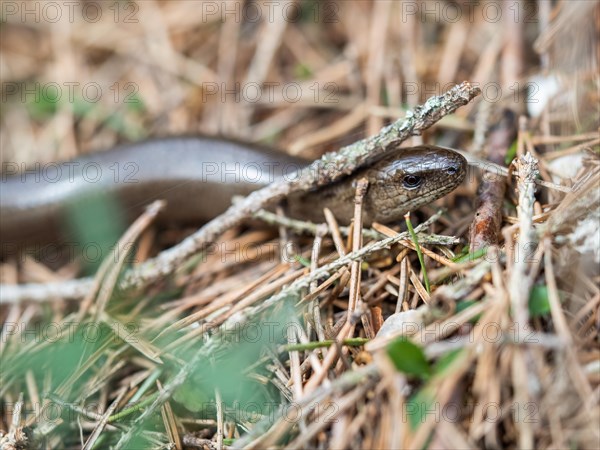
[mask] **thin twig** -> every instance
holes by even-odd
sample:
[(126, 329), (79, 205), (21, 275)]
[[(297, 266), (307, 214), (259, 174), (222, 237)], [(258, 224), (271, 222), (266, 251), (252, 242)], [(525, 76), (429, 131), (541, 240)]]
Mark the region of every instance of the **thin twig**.
[(531, 254), (531, 246), (535, 244), (537, 239), (532, 220), (535, 189), (534, 181), (538, 175), (537, 161), (528, 153), (517, 162), (519, 203), (517, 207), (520, 229), (517, 245), (518, 251), (510, 278), (509, 289), (514, 318), (520, 335), (526, 335), (526, 331), (529, 321), (528, 301), (533, 280), (528, 275), (528, 258), (525, 256)]
[[(225, 231), (239, 224), (260, 210), (283, 199), (293, 192), (305, 191), (329, 184), (353, 172), (373, 158), (380, 157), (391, 143), (399, 143), (414, 135), (418, 134), (479, 95), (480, 89), (473, 87), (466, 81), (439, 96), (430, 97), (422, 106), (415, 107), (414, 111), (407, 113), (406, 117), (383, 128), (378, 135), (367, 138), (345, 147), (335, 153), (327, 154), (300, 172), (298, 177), (291, 180), (279, 180), (255, 192), (233, 205), (224, 213), (206, 224), (193, 234), (177, 245), (161, 253), (156, 257), (126, 271), (119, 287), (123, 290), (134, 288), (142, 288), (171, 274), (189, 258), (201, 251), (211, 244)], [(92, 279), (85, 278), (65, 283), (43, 285), (1, 286), (0, 292), (2, 303), (13, 303), (26, 300), (43, 301), (49, 298), (81, 299), (91, 287)]]

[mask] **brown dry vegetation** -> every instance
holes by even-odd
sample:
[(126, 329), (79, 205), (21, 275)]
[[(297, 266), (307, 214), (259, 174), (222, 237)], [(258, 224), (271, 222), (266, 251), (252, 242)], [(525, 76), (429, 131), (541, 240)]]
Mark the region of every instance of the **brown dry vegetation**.
[[(64, 4), (3, 2), (1, 31), (1, 161), (28, 165), (66, 159), (128, 141), (180, 133), (222, 135), (264, 144), (313, 159), (371, 134), (466, 79), (483, 93), (407, 142), (459, 147), (479, 158), (510, 167), (510, 177), (490, 177), (475, 167), (458, 191), (410, 216), (415, 227), (444, 208), (415, 238), (397, 236), (407, 225), (373, 226), (380, 234), (341, 233), (335, 219), (317, 228), (271, 216), (274, 226), (256, 223), (224, 230), (212, 251), (190, 258), (174, 272), (136, 290), (115, 290), (119, 271), (129, 262), (110, 258), (95, 275), (100, 285), (82, 301), (57, 298), (38, 286), (36, 301), (9, 302), (7, 284), (62, 282), (85, 275), (79, 258), (52, 264), (31, 255), (2, 261), (1, 422), (3, 448), (306, 448), (599, 448), (600, 207), (598, 46), (600, 25), (598, 4), (592, 1), (418, 2), (216, 2), (148, 1)], [(181, 241), (192, 229), (153, 229), (149, 213), (128, 234), (139, 241), (133, 259), (137, 265)], [(388, 335), (376, 335), (384, 320), (396, 313)], [(292, 258), (281, 258), (283, 243), (293, 241)], [(55, 86), (63, 92), (56, 102)]]

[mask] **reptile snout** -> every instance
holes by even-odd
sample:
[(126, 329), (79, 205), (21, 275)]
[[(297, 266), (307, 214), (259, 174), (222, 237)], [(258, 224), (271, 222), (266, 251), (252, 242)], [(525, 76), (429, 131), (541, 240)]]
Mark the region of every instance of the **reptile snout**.
[(444, 165), (444, 171), (446, 175), (452, 179), (452, 178), (456, 177), (456, 182), (455, 187), (463, 181), (465, 177), (467, 170), (467, 162), (465, 158), (461, 155), (459, 153), (448, 150), (445, 156), (448, 160)]
[(455, 164), (449, 164), (451, 165), (447, 165), (445, 168), (446, 173), (451, 176), (456, 175), (460, 170), (460, 166), (459, 166)]

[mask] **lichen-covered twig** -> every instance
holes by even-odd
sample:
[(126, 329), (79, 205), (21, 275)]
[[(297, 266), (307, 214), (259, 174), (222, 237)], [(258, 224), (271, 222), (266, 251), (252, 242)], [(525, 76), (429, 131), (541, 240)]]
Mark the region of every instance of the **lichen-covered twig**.
[(327, 154), (303, 170), (297, 179), (290, 181), (279, 181), (255, 192), (229, 208), (225, 213), (209, 222), (192, 235), (176, 246), (162, 253), (157, 257), (126, 273), (123, 282), (123, 288), (143, 286), (173, 272), (180, 264), (212, 242), (225, 230), (235, 226), (261, 209), (284, 198), (292, 192), (302, 191), (325, 185), (352, 173), (369, 159), (384, 153), (387, 146), (394, 142), (401, 142), (429, 127), (444, 116), (453, 112), (459, 107), (466, 104), (480, 93), (479, 89), (473, 87), (466, 81), (440, 96), (433, 97), (401, 119), (382, 129), (379, 134), (362, 140), (343, 148), (338, 152)]
[(528, 301), (533, 280), (528, 275), (528, 255), (532, 254), (531, 246), (536, 244), (537, 235), (533, 227), (533, 211), (535, 199), (535, 185), (534, 181), (538, 176), (537, 161), (529, 152), (517, 161), (518, 182), (517, 187), (519, 198), (517, 209), (519, 221), (519, 233), (516, 256), (508, 287), (510, 295), (514, 318), (520, 335), (525, 335), (529, 320)]
[[(401, 142), (410, 137), (418, 134), (458, 108), (466, 104), (479, 94), (480, 90), (472, 86), (466, 81), (439, 96), (431, 97), (422, 105), (407, 113), (406, 117), (385, 127), (376, 135), (362, 140), (345, 147), (334, 153), (327, 154), (301, 171), (298, 177), (290, 181), (283, 180), (277, 181), (253, 193), (230, 207), (226, 212), (207, 223), (196, 232), (177, 245), (162, 252), (157, 256), (125, 272), (120, 285), (120, 289), (142, 288), (172, 273), (190, 257), (201, 251), (214, 242), (224, 231), (237, 225), (265, 207), (283, 199), (292, 192), (302, 191), (325, 185), (353, 172), (371, 158), (376, 157), (384, 153), (388, 144)], [(92, 285), (92, 279), (81, 279), (69, 282), (51, 285), (8, 286), (3, 284), (0, 288), (0, 302), (9, 303), (25, 300), (45, 301), (51, 298), (81, 299)]]
[[(265, 210), (261, 210), (253, 216), (271, 225), (279, 225), (292, 230), (298, 233), (303, 233), (313, 235), (318, 235), (317, 230), (319, 225), (311, 222), (300, 220), (278, 215), (274, 213)], [(373, 229), (363, 228), (362, 233), (364, 238), (379, 239), (385, 236)], [(350, 227), (340, 226), (339, 229), (343, 236), (347, 236), (351, 231)]]

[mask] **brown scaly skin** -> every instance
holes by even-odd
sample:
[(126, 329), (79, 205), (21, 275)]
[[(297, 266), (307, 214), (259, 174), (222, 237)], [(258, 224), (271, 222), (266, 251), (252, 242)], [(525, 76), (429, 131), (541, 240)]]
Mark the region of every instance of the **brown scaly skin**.
[[(0, 234), (3, 246), (2, 252), (32, 243), (53, 242), (66, 236), (61, 226), (71, 201), (90, 198), (101, 192), (113, 195), (121, 205), (123, 213), (130, 220), (140, 214), (144, 207), (156, 199), (167, 200), (167, 208), (162, 216), (163, 222), (202, 223), (225, 211), (234, 195), (245, 195), (269, 183), (282, 174), (289, 174), (305, 166), (308, 162), (265, 149), (233, 141), (202, 137), (175, 137), (145, 141), (85, 156), (73, 161), (44, 167), (40, 174), (29, 172), (24, 175), (10, 175), (19, 165), (4, 165), (0, 182)], [(432, 146), (419, 147), (390, 149), (384, 157), (338, 182), (311, 192), (293, 195), (288, 200), (290, 214), (294, 217), (317, 221), (323, 221), (322, 210), (327, 206), (341, 222), (346, 223), (352, 218), (354, 209), (355, 181), (365, 176), (370, 183), (364, 201), (365, 223), (378, 222), (384, 223), (401, 219), (403, 214), (439, 198), (456, 188), (466, 176), (466, 160), (458, 153)]]
[(388, 150), (384, 158), (374, 162), (348, 177), (328, 186), (308, 193), (292, 196), (289, 201), (291, 215), (315, 221), (322, 221), (322, 209), (327, 206), (339, 220), (347, 224), (353, 216), (356, 179), (366, 178), (369, 186), (363, 201), (363, 218), (365, 225), (373, 222), (388, 223), (401, 219), (405, 213), (436, 200), (455, 189), (465, 179), (467, 163), (463, 156), (450, 150), (428, 145), (409, 148), (399, 148)]

